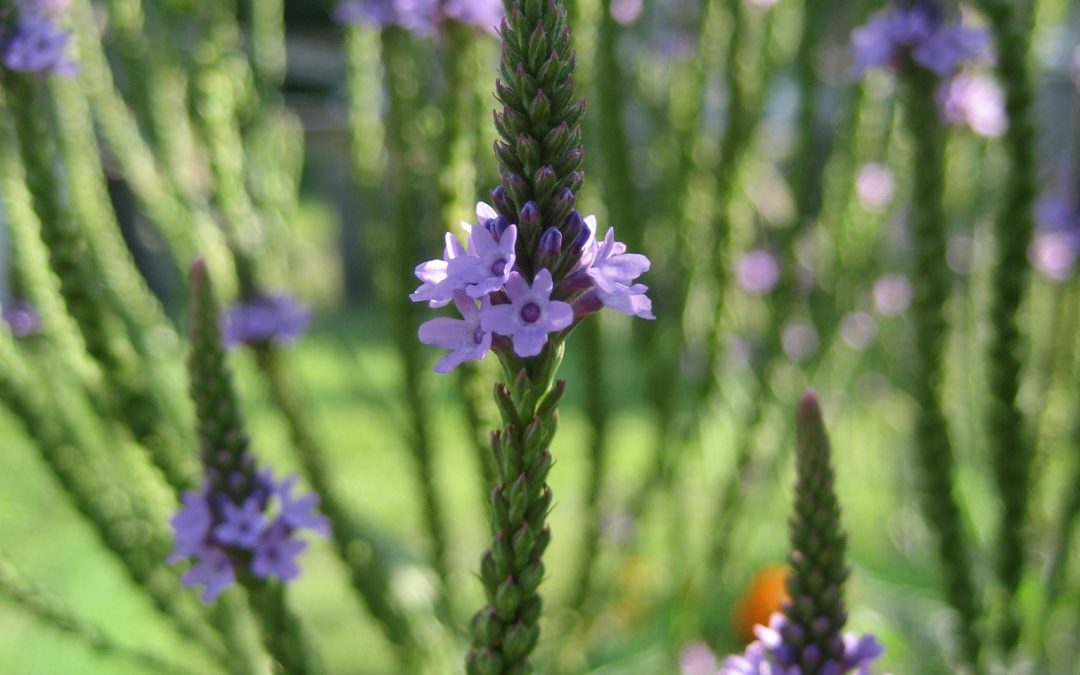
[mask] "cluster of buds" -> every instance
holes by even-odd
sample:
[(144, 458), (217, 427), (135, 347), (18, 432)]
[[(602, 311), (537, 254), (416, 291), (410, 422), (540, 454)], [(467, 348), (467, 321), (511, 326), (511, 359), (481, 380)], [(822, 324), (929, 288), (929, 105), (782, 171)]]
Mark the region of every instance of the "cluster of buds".
[[(452, 350), (436, 364), (435, 371), (445, 374), (466, 360), (482, 360), (489, 350), (512, 351), (521, 358), (538, 356), (553, 334), (563, 333), (586, 316), (606, 306), (629, 315), (653, 319), (651, 301), (646, 295), (647, 287), (634, 281), (651, 266), (645, 255), (627, 253), (625, 245), (614, 240), (614, 228), (609, 228), (603, 240), (598, 240), (595, 216), (583, 217), (575, 210), (569, 210), (562, 226), (545, 228), (531, 251), (522, 252), (530, 238), (519, 235), (519, 225), (510, 223), (487, 203), (477, 205), (477, 225), (461, 224), (468, 234), (468, 245), (463, 247), (453, 234), (447, 233), (443, 258), (422, 263), (415, 272), (422, 283), (410, 298), (439, 308), (453, 302), (463, 318), (442, 317), (425, 322), (419, 329), (421, 342)], [(522, 232), (535, 232), (541, 229), (541, 211), (531, 200), (519, 211)], [(501, 185), (492, 194), (495, 203), (507, 200)], [(537, 269), (529, 280), (529, 261)]]
[(17, 72), (41, 75), (54, 73), (67, 76), (73, 75), (76, 68), (75, 63), (67, 58), (66, 54), (71, 33), (60, 26), (59, 21), (68, 8), (68, 0), (19, 0), (0, 8), (0, 64), (5, 69)]

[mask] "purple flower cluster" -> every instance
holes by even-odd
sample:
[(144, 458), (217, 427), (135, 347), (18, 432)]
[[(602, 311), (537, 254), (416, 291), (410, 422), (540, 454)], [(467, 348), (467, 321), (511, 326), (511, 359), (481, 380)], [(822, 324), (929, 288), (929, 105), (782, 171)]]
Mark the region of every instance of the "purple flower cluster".
[(59, 27), (57, 19), (67, 8), (67, 0), (24, 0), (0, 17), (0, 65), (9, 70), (40, 75), (56, 73), (65, 76), (74, 75), (76, 68), (75, 63), (65, 57), (71, 32)]
[(1074, 273), (1080, 260), (1080, 201), (1073, 192), (1063, 189), (1056, 189), (1043, 194), (1036, 206), (1036, 219), (1038, 228), (1028, 256), (1035, 267), (1041, 274), (1054, 281), (1060, 282), (1068, 280)]
[(989, 36), (986, 31), (962, 26), (959, 21), (947, 22), (936, 5), (923, 1), (895, 7), (877, 13), (864, 25), (854, 31), (852, 41), (855, 74), (860, 75), (869, 69), (878, 67), (897, 68), (908, 59), (941, 77), (949, 76), (964, 62), (985, 55), (989, 47)]
[[(785, 643), (784, 634), (790, 632), (793, 626), (785, 626), (786, 621), (781, 613), (772, 615), (769, 627), (756, 626), (754, 631), (759, 639), (749, 644), (743, 654), (729, 656), (722, 663), (718, 675), (801, 675), (802, 669), (795, 661), (793, 649)], [(819, 666), (817, 672), (827, 675), (841, 675), (845, 673), (856, 673), (860, 675), (870, 675), (873, 663), (883, 652), (883, 648), (873, 635), (856, 636), (849, 633), (843, 636), (844, 655), (840, 661), (829, 661)], [(803, 650), (803, 661), (807, 659), (806, 654), (812, 647)]]
[[(443, 257), (419, 265), (414, 273), (422, 283), (410, 297), (415, 302), (426, 302), (433, 307), (443, 307), (453, 302), (463, 318), (440, 317), (422, 324), (418, 333), (422, 343), (452, 350), (436, 364), (435, 372), (446, 373), (467, 360), (480, 360), (494, 347), (496, 336), (502, 336), (520, 358), (538, 356), (552, 334), (566, 330), (576, 321), (606, 306), (629, 315), (653, 319), (651, 300), (645, 295), (647, 287), (634, 281), (649, 269), (649, 260), (643, 255), (627, 253), (625, 245), (614, 240), (614, 230), (609, 228), (603, 240), (598, 240), (595, 217), (582, 218), (577, 212), (571, 213), (564, 231), (575, 234), (569, 248), (563, 246), (563, 232), (552, 226), (539, 238), (539, 260), (556, 270), (566, 268), (558, 283), (548, 267), (539, 268), (530, 282), (517, 264), (520, 241), (517, 226), (509, 223), (487, 204), (477, 205), (478, 225), (462, 223), (469, 236), (466, 248), (448, 232)], [(531, 202), (522, 209), (523, 217), (539, 219), (539, 210)]]
[(396, 25), (421, 37), (430, 37), (435, 31), (437, 26), (447, 19), (478, 27), (494, 35), (503, 18), (503, 8), (501, 0), (415, 0), (347, 0), (336, 7), (334, 19), (343, 24), (362, 24), (381, 29)]
[(240, 344), (255, 345), (264, 345), (272, 343), (284, 343), (293, 341), (305, 333), (311, 321), (311, 312), (302, 302), (290, 296), (282, 295), (263, 295), (237, 303), (222, 313), (221, 322), (221, 329), (225, 345), (230, 348)]
[(288, 582), (300, 574), (295, 558), (307, 548), (307, 542), (296, 537), (300, 530), (307, 529), (325, 536), (329, 535), (329, 522), (315, 511), (319, 499), (313, 493), (294, 499), (292, 492), (297, 479), (293, 476), (277, 482), (270, 471), (257, 473), (252, 480), (238, 472), (228, 479), (241, 490), (244, 483), (252, 483), (242, 502), (215, 489), (212, 482), (207, 482), (201, 490), (185, 492), (181, 508), (171, 520), (176, 547), (168, 560), (174, 564), (191, 558), (195, 562), (182, 577), (187, 587), (204, 586), (203, 601), (210, 603), (235, 582), (238, 574), (250, 573), (258, 578), (276, 577)]
[(27, 337), (39, 333), (42, 328), (41, 318), (35, 307), (26, 302), (16, 300), (4, 305), (2, 311), (2, 320), (8, 324), (12, 334), (16, 337)]

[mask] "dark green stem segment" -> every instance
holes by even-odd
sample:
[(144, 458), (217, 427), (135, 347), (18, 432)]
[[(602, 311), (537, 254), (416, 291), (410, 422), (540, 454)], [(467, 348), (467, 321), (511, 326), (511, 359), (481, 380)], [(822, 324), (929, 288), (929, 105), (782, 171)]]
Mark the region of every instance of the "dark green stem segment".
[(512, 357), (503, 360), (511, 385), (500, 383), (495, 386), (495, 397), (505, 426), (491, 435), (497, 478), (491, 497), (492, 547), (482, 556), (480, 574), (488, 604), (472, 620), (473, 642), (467, 661), (468, 675), (522, 675), (534, 672), (529, 658), (539, 639), (542, 603), (538, 588), (545, 574), (542, 558), (552, 536), (546, 522), (553, 498), (547, 479), (553, 461), (549, 448), (556, 431), (558, 418), (557, 407), (565, 389), (565, 381), (553, 381), (563, 353), (561, 344), (547, 346), (540, 356), (531, 360), (512, 378), (513, 368), (521, 363)]
[[(585, 108), (584, 100), (574, 100), (574, 73), (576, 63), (564, 5), (560, 0), (504, 0), (506, 19), (501, 32), (503, 42), (499, 78), (496, 82), (496, 97), (503, 107), (493, 115), (499, 137), (494, 146), (506, 199), (496, 199), (494, 206), (507, 221), (519, 225), (516, 264), (528, 279), (537, 271), (537, 248), (542, 233), (549, 227), (562, 228), (576, 201), (576, 194), (584, 181), (581, 123)], [(530, 217), (525, 208), (531, 202), (539, 209), (540, 218)], [(565, 236), (563, 241), (572, 242), (575, 236)]]
[(1006, 92), (1006, 108), (1009, 124), (1004, 141), (1010, 162), (1003, 203), (995, 224), (997, 259), (991, 288), (990, 341), (987, 365), (991, 398), (988, 425), (996, 476), (1003, 509), (997, 543), (997, 572), (1003, 587), (1005, 612), (998, 637), (1004, 653), (1010, 654), (1020, 639), (1022, 618), (1014, 599), (1023, 574), (1025, 545), (1024, 531), (1028, 506), (1034, 448), (1018, 403), (1021, 380), (1023, 344), (1019, 323), (1019, 314), (1030, 270), (1027, 258), (1033, 227), (1033, 207), (1037, 192), (1035, 169), (1036, 130), (1032, 119), (1034, 92), (1028, 61), (1030, 46), (1030, 19), (1028, 5), (1007, 0), (983, 0), (981, 4), (993, 25), (998, 49), (997, 67)]
[(971, 570), (969, 534), (964, 529), (955, 491), (955, 457), (941, 400), (941, 389), (944, 373), (943, 352), (947, 334), (945, 311), (950, 285), (946, 256), (947, 224), (944, 211), (944, 157), (945, 137), (934, 98), (936, 80), (929, 72), (911, 66), (906, 72), (906, 122), (915, 145), (913, 170), (912, 223), (915, 238), (916, 258), (913, 273), (914, 296), (912, 308), (916, 353), (912, 366), (912, 394), (918, 407), (914, 442), (919, 467), (925, 516), (934, 533), (944, 578), (946, 599), (957, 613), (960, 646), (969, 666), (978, 668), (981, 646), (978, 628), (980, 612)]
[(842, 589), (849, 573), (845, 560), (846, 538), (840, 522), (840, 509), (834, 487), (835, 478), (831, 462), (829, 442), (818, 401), (812, 392), (806, 392), (797, 410), (795, 503), (790, 526), (791, 540), (790, 573), (786, 582), (790, 599), (783, 609), (787, 622), (784, 629), (785, 642), (795, 650), (795, 661), (806, 675), (816, 675), (823, 671), (823, 664), (830, 661), (835, 664), (843, 661), (844, 651), (842, 631), (847, 619)]
[[(192, 398), (196, 408), (197, 429), (201, 450), (201, 457), (212, 493), (226, 496), (239, 506), (244, 503), (256, 481), (255, 459), (248, 450), (249, 438), (246, 432), (240, 404), (220, 334), (218, 305), (214, 297), (205, 260), (199, 257), (192, 265), (190, 277), (192, 322), (190, 328), (191, 350), (189, 365)], [(247, 573), (236, 575), (248, 592), (249, 601), (260, 628), (264, 644), (282, 673), (302, 675), (310, 671), (299, 624), (286, 606), (282, 584), (258, 579)]]
[(3, 80), (26, 173), (26, 181), (41, 228), (42, 239), (49, 251), (49, 263), (58, 279), (67, 310), (79, 325), (88, 351), (100, 365), (114, 395), (112, 406), (115, 417), (127, 425), (136, 439), (149, 450), (153, 460), (169, 483), (178, 494), (194, 484), (194, 464), (160, 432), (161, 421), (169, 419), (161, 409), (161, 402), (137, 362), (137, 358), (118, 318), (110, 311), (100, 283), (101, 277), (88, 244), (70, 214), (56, 170), (57, 155), (47, 115), (43, 114), (44, 82), (38, 78), (10, 74)]

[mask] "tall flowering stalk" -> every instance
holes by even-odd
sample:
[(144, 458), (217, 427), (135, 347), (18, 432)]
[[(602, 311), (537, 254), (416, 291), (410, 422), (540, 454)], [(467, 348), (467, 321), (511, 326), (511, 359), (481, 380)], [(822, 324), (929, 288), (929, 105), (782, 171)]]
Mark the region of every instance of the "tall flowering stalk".
[(744, 654), (726, 658), (720, 669), (720, 675), (838, 675), (851, 672), (866, 674), (883, 649), (872, 635), (858, 636), (843, 632), (847, 619), (843, 588), (850, 572), (845, 559), (846, 537), (840, 521), (840, 508), (834, 489), (835, 474), (831, 462), (829, 442), (818, 401), (812, 392), (806, 392), (797, 410), (795, 503), (790, 528), (791, 543), (790, 572), (787, 582), (789, 600), (784, 603), (782, 612), (773, 616), (768, 627), (756, 626), (757, 640), (749, 646)]
[(1004, 201), (996, 220), (997, 272), (993, 275), (988, 373), (992, 397), (988, 438), (991, 444), (1003, 510), (997, 542), (997, 569), (1004, 591), (1005, 615), (999, 638), (1006, 655), (1014, 649), (1020, 637), (1021, 619), (1015, 597), (1024, 567), (1025, 531), (1034, 450), (1032, 439), (1026, 437), (1024, 418), (1019, 408), (1023, 344), (1019, 322), (1019, 313), (1029, 275), (1027, 261), (1034, 225), (1034, 208), (1037, 192), (1035, 170), (1036, 131), (1033, 119), (1034, 88), (1029, 68), (1031, 9), (1023, 4), (999, 0), (983, 0), (981, 4), (992, 23), (998, 46), (998, 70), (1005, 88), (1008, 126), (1004, 139), (1011, 163), (1005, 188)]
[(270, 471), (259, 470), (252, 454), (226, 359), (219, 326), (219, 314), (204, 261), (198, 258), (191, 270), (192, 301), (191, 354), (189, 365), (192, 397), (195, 403), (202, 462), (206, 479), (200, 490), (185, 493), (182, 507), (172, 520), (177, 545), (170, 561), (193, 560), (194, 564), (185, 572), (184, 581), (188, 586), (204, 585), (203, 601), (211, 602), (236, 581), (246, 589), (253, 611), (261, 626), (264, 646), (285, 673), (309, 673), (311, 666), (297, 621), (286, 604), (282, 582), (292, 581), (300, 572), (295, 559), (308, 545), (296, 535), (305, 529), (329, 535), (328, 522), (314, 511), (319, 499), (316, 495), (293, 496), (295, 477), (278, 482)]
[(496, 97), (503, 107), (494, 114), (500, 138), (495, 145), (502, 182), (492, 193), (493, 207), (481, 203), (466, 247), (448, 233), (443, 258), (420, 265), (415, 272), (422, 283), (411, 299), (438, 307), (454, 304), (462, 318), (436, 318), (420, 326), (420, 341), (451, 350), (436, 364), (436, 372), (448, 372), (465, 361), (483, 359), (490, 350), (496, 352), (507, 380), (494, 388), (504, 427), (491, 435), (497, 479), (491, 496), (493, 545), (482, 557), (480, 575), (489, 604), (473, 618), (473, 644), (466, 662), (470, 675), (532, 672), (529, 657), (539, 639), (541, 606), (539, 587), (545, 573), (542, 557), (552, 535), (545, 521), (554, 496), (545, 482), (553, 461), (549, 449), (557, 427), (557, 407), (566, 385), (555, 378), (569, 330), (584, 317), (608, 306), (632, 315), (651, 318), (651, 303), (635, 279), (650, 266), (644, 256), (629, 254), (610, 229), (601, 241), (594, 218), (584, 218), (573, 208), (583, 180), (581, 130), (584, 102), (574, 99), (574, 58), (564, 5), (557, 0), (507, 0), (501, 32), (503, 47)]
[(976, 595), (970, 558), (971, 546), (955, 492), (955, 456), (942, 403), (942, 385), (945, 371), (944, 352), (947, 330), (945, 309), (950, 287), (947, 259), (947, 223), (944, 207), (944, 149), (946, 136), (934, 95), (940, 80), (954, 74), (960, 66), (987, 53), (987, 35), (948, 15), (942, 4), (928, 0), (899, 3), (871, 16), (867, 22), (852, 34), (852, 50), (857, 74), (874, 67), (895, 70), (906, 93), (905, 122), (915, 146), (912, 174), (912, 228), (915, 240), (914, 293), (912, 308), (916, 355), (911, 368), (912, 394), (918, 408), (914, 440), (921, 476), (924, 512), (934, 532), (944, 579), (946, 599), (956, 612), (961, 652), (970, 667), (978, 668), (981, 650), (979, 601)]

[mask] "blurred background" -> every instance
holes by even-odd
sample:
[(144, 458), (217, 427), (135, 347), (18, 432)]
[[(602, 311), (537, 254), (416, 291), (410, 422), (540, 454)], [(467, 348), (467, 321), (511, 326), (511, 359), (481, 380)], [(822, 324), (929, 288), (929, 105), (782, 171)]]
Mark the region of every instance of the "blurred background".
[[(794, 405), (807, 386), (819, 392), (830, 433), (852, 572), (847, 591), (851, 630), (875, 633), (887, 648), (879, 672), (958, 673), (955, 616), (944, 601), (933, 537), (922, 515), (913, 433), (911, 304), (916, 285), (911, 215), (912, 149), (896, 75), (884, 69), (855, 75), (850, 36), (882, 3), (776, 0), (579, 0), (568, 3), (578, 60), (577, 90), (586, 100), (586, 182), (578, 206), (654, 262), (646, 278), (658, 320), (652, 325), (606, 314), (571, 337), (562, 371), (569, 387), (555, 444), (543, 638), (536, 657), (542, 672), (642, 675), (710, 672), (709, 659), (740, 650), (780, 601), (791, 496)], [(412, 339), (426, 311), (408, 303), (413, 265), (429, 258), (497, 183), (491, 116), (499, 46), (491, 25), (441, 16), (429, 26), (376, 25), (325, 2), (203, 2), (199, 0), (73, 0), (66, 16), (77, 73), (48, 83), (48, 113), (72, 210), (93, 238), (112, 227), (125, 248), (100, 257), (101, 286), (119, 307), (152, 307), (120, 331), (160, 377), (161, 393), (185, 391), (186, 266), (197, 250), (208, 255), (222, 299), (231, 304), (244, 282), (233, 274), (249, 260), (261, 292), (294, 295), (314, 310), (311, 330), (280, 352), (288, 385), (328, 469), (328, 486), (366, 532), (351, 554), (385, 562), (381, 586), (429, 654), (427, 672), (461, 672), (462, 641), (435, 608), (445, 595), (458, 631), (484, 599), (474, 572), (488, 540), (484, 440), (498, 418), (488, 393), (499, 372), (492, 358), (458, 376), (430, 372), (439, 354)], [(1080, 673), (1080, 548), (1075, 541), (1076, 495), (1080, 495), (1080, 286), (1080, 6), (1068, 0), (1032, 1), (1039, 195), (1023, 313), (1023, 410), (1035, 455), (1024, 578), (1014, 604), (1026, 618), (1020, 649), (1008, 672)], [(125, 653), (135, 647), (196, 672), (211, 671), (138, 588), (68, 499), (19, 407), (6, 400), (0, 414), (0, 561), (126, 649), (96, 649), (0, 593), (0, 673), (163, 673)], [(936, 93), (946, 137), (948, 327), (943, 401), (958, 464), (956, 488), (990, 622), (1005, 611), (989, 589), (1000, 505), (986, 448), (988, 299), (995, 280), (993, 223), (1009, 173), (1002, 139), (1009, 122), (990, 57), (940, 82)], [(140, 447), (149, 444), (98, 411), (93, 360), (66, 312), (43, 248), (25, 237), (36, 227), (6, 120), (3, 180), (4, 309), (30, 302), (42, 323), (2, 352), (24, 372), (21, 386), (47, 390), (46, 417), (77, 431), (67, 441), (114, 472), (102, 499), (126, 501), (133, 480), (163, 529), (176, 501)], [(350, 571), (329, 541), (314, 541), (290, 594), (328, 673), (401, 673), (400, 645), (348, 590)], [(297, 421), (255, 350), (237, 348), (231, 354), (257, 455), (283, 472), (305, 470), (295, 447)], [(975, 8), (964, 5), (964, 23), (986, 26)], [(441, 524), (423, 505), (434, 494)], [(433, 566), (433, 537), (446, 549)], [(86, 180), (106, 191), (81, 195)]]

